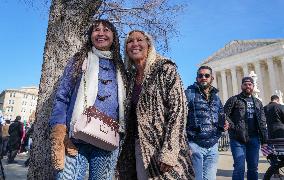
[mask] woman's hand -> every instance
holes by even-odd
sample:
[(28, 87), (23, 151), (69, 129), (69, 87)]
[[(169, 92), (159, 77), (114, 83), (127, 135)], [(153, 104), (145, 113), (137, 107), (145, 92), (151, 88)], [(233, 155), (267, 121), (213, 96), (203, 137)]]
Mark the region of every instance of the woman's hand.
[(224, 131), (227, 131), (229, 128), (229, 123), (226, 119), (224, 125)]
[(171, 171), (169, 170), (173, 169), (173, 166), (168, 165), (162, 162), (159, 163), (160, 169), (161, 171), (165, 173), (166, 172)]
[(66, 130), (66, 126), (62, 124), (57, 124), (52, 128), (50, 136), (51, 144), (51, 152), (52, 166), (53, 166), (55, 170), (63, 170), (64, 168), (65, 151), (67, 151), (67, 154), (71, 156), (76, 156), (78, 152), (78, 150), (76, 147), (69, 138), (67, 133)]
[(52, 128), (50, 136), (51, 144), (51, 159), (52, 165), (55, 170), (63, 170), (64, 168), (65, 147), (64, 143), (64, 139), (66, 135), (66, 126), (62, 124), (57, 124)]

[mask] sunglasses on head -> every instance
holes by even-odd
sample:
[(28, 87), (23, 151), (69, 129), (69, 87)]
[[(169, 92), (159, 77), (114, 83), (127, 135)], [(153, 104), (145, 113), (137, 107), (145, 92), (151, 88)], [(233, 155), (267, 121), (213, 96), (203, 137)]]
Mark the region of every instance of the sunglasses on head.
[(204, 78), (202, 77), (209, 78), (210, 78), (211, 75), (209, 74), (198, 74), (197, 77), (200, 78)]

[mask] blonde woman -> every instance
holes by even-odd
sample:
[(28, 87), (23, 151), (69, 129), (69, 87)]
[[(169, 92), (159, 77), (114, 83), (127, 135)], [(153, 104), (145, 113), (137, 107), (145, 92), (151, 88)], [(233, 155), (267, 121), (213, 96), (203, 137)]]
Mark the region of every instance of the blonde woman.
[(163, 57), (157, 54), (151, 37), (146, 32), (136, 30), (130, 32), (127, 37), (125, 44), (126, 64), (130, 79), (130, 93), (127, 95), (129, 108), (126, 120), (126, 135), (124, 144), (119, 161), (118, 170), (120, 179), (138, 180), (155, 179), (194, 179), (192, 167), (187, 145), (185, 139), (185, 125), (187, 113), (186, 100), (182, 83), (175, 64), (170, 60)]

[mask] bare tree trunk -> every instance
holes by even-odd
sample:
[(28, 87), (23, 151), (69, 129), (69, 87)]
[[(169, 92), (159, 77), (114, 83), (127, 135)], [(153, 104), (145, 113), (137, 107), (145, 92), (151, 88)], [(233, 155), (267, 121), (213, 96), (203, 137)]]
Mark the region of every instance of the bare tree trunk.
[(31, 159), (28, 174), (28, 179), (42, 180), (53, 179), (53, 171), (51, 165), (49, 132), (48, 121), (51, 113), (53, 101), (59, 78), (60, 77), (68, 59), (81, 47), (84, 41), (84, 33), (91, 19), (101, 5), (102, 1), (100, 0), (52, 0), (50, 10), (47, 35), (44, 52), (41, 78), (40, 82), (38, 103), (36, 113), (36, 118), (33, 137), (33, 147), (31, 153)]

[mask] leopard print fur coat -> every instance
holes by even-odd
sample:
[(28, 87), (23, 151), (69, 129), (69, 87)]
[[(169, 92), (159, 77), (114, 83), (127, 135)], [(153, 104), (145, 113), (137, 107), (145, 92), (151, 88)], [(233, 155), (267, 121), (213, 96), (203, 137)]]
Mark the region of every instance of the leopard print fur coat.
[[(150, 66), (149, 73), (145, 74), (144, 80), (136, 109), (138, 125), (138, 135), (141, 148), (143, 163), (148, 179), (159, 180), (177, 180), (194, 179), (194, 175), (188, 146), (186, 142), (185, 131), (187, 112), (186, 100), (182, 83), (175, 64), (171, 61), (157, 55), (154, 62)], [(118, 179), (125, 180), (133, 180), (137, 179), (136, 175), (135, 154), (135, 139), (133, 130), (127, 126), (132, 119), (127, 115), (126, 122), (126, 133), (124, 143), (119, 158), (117, 167)], [(174, 167), (171, 171), (164, 173), (160, 171), (159, 161)], [(130, 109), (129, 105), (134, 85), (134, 74), (130, 75), (131, 83), (128, 95), (128, 109)]]

